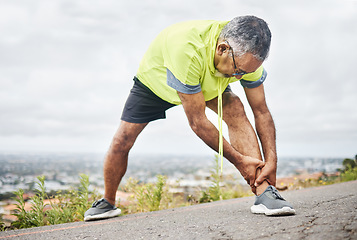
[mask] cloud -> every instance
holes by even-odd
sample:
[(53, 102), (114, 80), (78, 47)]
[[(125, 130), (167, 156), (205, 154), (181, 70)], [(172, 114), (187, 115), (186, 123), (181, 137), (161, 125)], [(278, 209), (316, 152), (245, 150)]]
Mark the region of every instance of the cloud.
[[(279, 153), (286, 155), (305, 155), (343, 154), (355, 154), (357, 126), (356, 96), (357, 82), (354, 72), (357, 35), (357, 1), (267, 1), (252, 2), (229, 0), (213, 2), (209, 4), (205, 1), (172, 1), (152, 0), (135, 2), (107, 0), (101, 1), (50, 1), (40, 0), (29, 2), (22, 0), (5, 0), (0, 3), (0, 78), (0, 150), (16, 149), (37, 150), (45, 149), (62, 150), (104, 151), (119, 123), (120, 115), (141, 58), (151, 41), (163, 28), (175, 22), (193, 19), (219, 19), (228, 20), (238, 15), (253, 14), (266, 19), (273, 33), (273, 41), (269, 58), (264, 65), (268, 72), (268, 78), (265, 84), (266, 95), (277, 126)], [(140, 152), (193, 153), (210, 151), (191, 131), (181, 108), (168, 111), (168, 120), (151, 123), (137, 141), (135, 151)], [(249, 118), (253, 120), (240, 85), (236, 83), (233, 87), (245, 103)], [(208, 113), (212, 122), (216, 122), (215, 115)], [(338, 150), (331, 151), (332, 146), (337, 146)]]

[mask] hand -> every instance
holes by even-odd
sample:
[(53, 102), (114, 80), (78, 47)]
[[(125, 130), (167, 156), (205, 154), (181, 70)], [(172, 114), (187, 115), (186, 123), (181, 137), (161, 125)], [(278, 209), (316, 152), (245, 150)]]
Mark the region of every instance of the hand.
[(256, 179), (254, 185), (256, 188), (266, 180), (269, 184), (275, 186), (276, 184), (276, 173), (277, 167), (275, 163), (271, 163), (267, 162), (263, 168), (262, 168), (260, 173)]
[(263, 168), (265, 164), (264, 162), (258, 159), (252, 157), (246, 156), (244, 156), (241, 165), (240, 163), (237, 167), (243, 177), (251, 187), (254, 192), (253, 188), (254, 189), (255, 189), (254, 184), (256, 180), (256, 173), (258, 168)]

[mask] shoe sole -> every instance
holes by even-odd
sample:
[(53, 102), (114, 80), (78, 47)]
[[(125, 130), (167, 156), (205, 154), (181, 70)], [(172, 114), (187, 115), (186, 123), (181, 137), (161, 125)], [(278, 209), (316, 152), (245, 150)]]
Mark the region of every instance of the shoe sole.
[(296, 214), (296, 210), (289, 207), (284, 207), (280, 209), (271, 209), (265, 208), (267, 207), (262, 204), (258, 204), (260, 205), (253, 205), (251, 208), (251, 212), (255, 214), (264, 214), (268, 216), (279, 216), (292, 215)]
[(91, 215), (85, 217), (84, 220), (85, 221), (97, 220), (101, 219), (105, 219), (119, 216), (121, 214), (121, 210), (119, 209), (114, 209), (116, 210), (111, 210), (101, 214)]

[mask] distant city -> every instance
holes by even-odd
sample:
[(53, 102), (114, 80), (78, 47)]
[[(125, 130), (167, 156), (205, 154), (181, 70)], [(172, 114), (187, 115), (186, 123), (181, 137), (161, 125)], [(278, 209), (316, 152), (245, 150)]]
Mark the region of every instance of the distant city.
[[(18, 190), (23, 189), (27, 197), (34, 193), (36, 188), (37, 176), (45, 176), (45, 184), (46, 190), (50, 195), (55, 194), (59, 191), (77, 188), (80, 184), (80, 174), (85, 174), (89, 176), (90, 185), (88, 190), (95, 190), (97, 193), (104, 194), (103, 162), (104, 154), (33, 154), (0, 153), (0, 218), (8, 227), (16, 218), (12, 215), (15, 201), (12, 199), (14, 196), (13, 192)], [(174, 194), (193, 199), (203, 190), (204, 191), (212, 185), (211, 172), (214, 168), (215, 162), (215, 156), (184, 156), (162, 155), (133, 155), (129, 157), (129, 162), (127, 172), (119, 188), (120, 202), (123, 203), (127, 200), (127, 195), (121, 191), (129, 177), (136, 179), (143, 183), (156, 182), (158, 174), (167, 176), (167, 184), (170, 192)], [(334, 173), (340, 168), (342, 168), (342, 158), (280, 158), (278, 162), (278, 168), (277, 177), (285, 181), (285, 177), (299, 176), (304, 178), (312, 176), (311, 174), (324, 172), (325, 173)], [(246, 191), (249, 187), (236, 169), (226, 160), (224, 160), (222, 178), (228, 180), (232, 184), (240, 184)]]
[[(42, 175), (46, 176), (46, 187), (48, 191), (55, 191), (68, 189), (79, 184), (79, 175), (82, 173), (89, 175), (91, 187), (95, 188), (102, 189), (104, 185), (103, 172), (103, 164), (104, 154), (30, 154), (0, 153), (0, 194), (3, 194), (15, 191), (21, 188), (25, 190), (30, 190), (34, 188), (34, 184), (36, 177)], [(198, 179), (202, 182), (202, 179), (208, 179), (210, 170), (213, 168), (215, 156), (182, 156), (160, 155), (134, 155), (129, 157), (128, 169), (123, 181), (124, 184), (126, 179), (131, 177), (145, 183), (155, 181), (158, 174), (167, 176), (169, 182), (181, 181), (194, 181)], [(333, 173), (342, 167), (343, 158), (280, 158), (278, 162), (277, 178), (292, 176), (303, 173), (314, 173), (318, 172)], [(226, 160), (224, 160), (224, 174), (236, 174), (238, 179), (241, 174)], [(243, 184), (245, 182), (240, 176), (240, 180)], [(191, 182), (191, 186), (196, 184)]]

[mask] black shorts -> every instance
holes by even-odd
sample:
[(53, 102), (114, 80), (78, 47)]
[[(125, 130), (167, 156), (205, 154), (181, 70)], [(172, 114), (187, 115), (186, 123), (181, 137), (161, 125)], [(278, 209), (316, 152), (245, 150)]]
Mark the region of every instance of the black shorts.
[(166, 110), (172, 107), (177, 106), (175, 105), (163, 100), (153, 93), (150, 89), (140, 82), (138, 78), (134, 77), (134, 83), (133, 87), (130, 92), (129, 96), (125, 104), (121, 118), (121, 120), (128, 122), (135, 123), (147, 123), (155, 120), (162, 119), (166, 119)]

